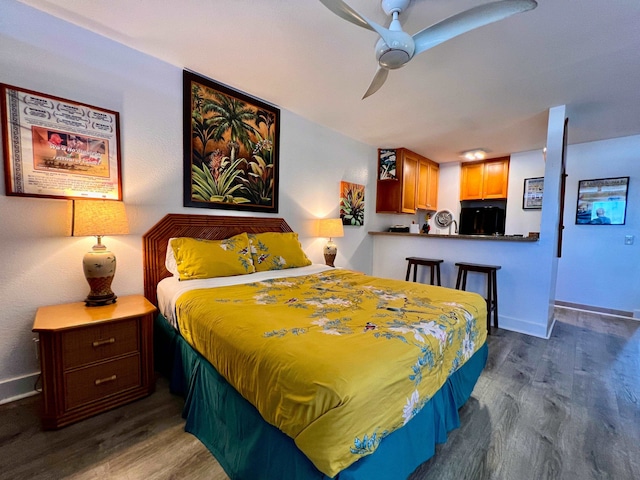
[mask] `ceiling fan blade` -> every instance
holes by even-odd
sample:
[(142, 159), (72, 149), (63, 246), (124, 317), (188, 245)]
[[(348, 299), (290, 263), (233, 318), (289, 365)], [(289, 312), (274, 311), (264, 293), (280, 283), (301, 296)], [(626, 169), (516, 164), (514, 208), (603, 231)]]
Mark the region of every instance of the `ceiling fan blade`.
[(382, 86), (385, 82), (388, 76), (389, 70), (385, 68), (379, 67), (368, 89), (362, 98), (364, 99), (378, 91)]
[(478, 6), (455, 15), (424, 29), (413, 36), (415, 47), (414, 56), (457, 36), (477, 28), (503, 19), (515, 14), (524, 12), (536, 8), (537, 4), (536, 0), (502, 0)]
[(363, 28), (375, 31), (375, 30), (372, 26), (370, 21), (353, 9), (351, 7), (341, 0), (319, 0), (324, 5), (331, 11), (343, 19)]

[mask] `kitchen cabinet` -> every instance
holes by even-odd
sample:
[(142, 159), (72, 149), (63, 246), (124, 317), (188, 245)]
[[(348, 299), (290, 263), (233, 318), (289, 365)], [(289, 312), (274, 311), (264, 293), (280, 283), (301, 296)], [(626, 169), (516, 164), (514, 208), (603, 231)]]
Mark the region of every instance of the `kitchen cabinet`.
[(509, 166), (510, 157), (503, 157), (479, 162), (463, 163), (461, 169), (460, 200), (504, 199), (507, 197)]
[(438, 181), (439, 173), (439, 165), (427, 159), (424, 158), (419, 161), (418, 170), (417, 199), (416, 204), (417, 209), (430, 210), (437, 210)]
[(379, 149), (379, 158), (376, 203), (376, 213), (415, 213), (418, 208), (428, 210), (436, 210), (439, 167), (436, 163), (405, 148), (397, 149)]

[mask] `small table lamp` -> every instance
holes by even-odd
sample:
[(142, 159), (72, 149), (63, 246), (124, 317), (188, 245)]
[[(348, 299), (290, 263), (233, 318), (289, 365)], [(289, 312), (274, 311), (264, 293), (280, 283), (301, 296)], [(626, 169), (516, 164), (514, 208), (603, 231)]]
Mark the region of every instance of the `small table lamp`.
[(329, 241), (325, 246), (323, 251), (326, 265), (333, 267), (335, 258), (337, 253), (337, 246), (332, 240), (333, 237), (343, 237), (344, 235), (342, 220), (338, 218), (339, 219), (319, 219), (319, 232), (318, 236), (323, 237), (328, 237)]
[(85, 277), (90, 287), (90, 292), (85, 300), (86, 306), (100, 306), (115, 303), (117, 298), (111, 289), (111, 284), (115, 275), (116, 263), (115, 255), (102, 244), (101, 240), (103, 235), (111, 235), (128, 234), (129, 230), (125, 207), (123, 202), (110, 200), (72, 200), (71, 205), (71, 236), (96, 236), (97, 243), (92, 250), (86, 253), (83, 259), (83, 265)]

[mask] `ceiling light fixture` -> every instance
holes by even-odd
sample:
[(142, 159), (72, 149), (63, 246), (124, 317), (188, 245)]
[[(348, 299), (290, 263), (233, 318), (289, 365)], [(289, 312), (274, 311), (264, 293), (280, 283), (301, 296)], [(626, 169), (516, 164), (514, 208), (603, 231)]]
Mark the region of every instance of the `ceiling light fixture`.
[(483, 149), (476, 149), (472, 150), (465, 151), (460, 153), (460, 157), (464, 160), (470, 161), (477, 160), (482, 160), (486, 158), (488, 151)]

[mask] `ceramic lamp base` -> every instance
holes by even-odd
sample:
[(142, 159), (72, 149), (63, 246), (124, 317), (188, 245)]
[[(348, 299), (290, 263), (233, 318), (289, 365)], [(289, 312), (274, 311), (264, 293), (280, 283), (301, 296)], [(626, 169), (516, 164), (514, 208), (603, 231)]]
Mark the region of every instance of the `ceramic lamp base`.
[(90, 292), (84, 301), (87, 306), (100, 306), (115, 303), (117, 297), (111, 289), (111, 284), (115, 275), (116, 265), (116, 259), (114, 254), (106, 249), (103, 245), (99, 244), (94, 246), (92, 251), (86, 253), (83, 259), (83, 266), (85, 277), (90, 287)]
[(334, 263), (336, 256), (336, 255), (334, 252), (333, 254), (329, 253), (324, 253), (325, 263), (328, 266), (335, 267)]

